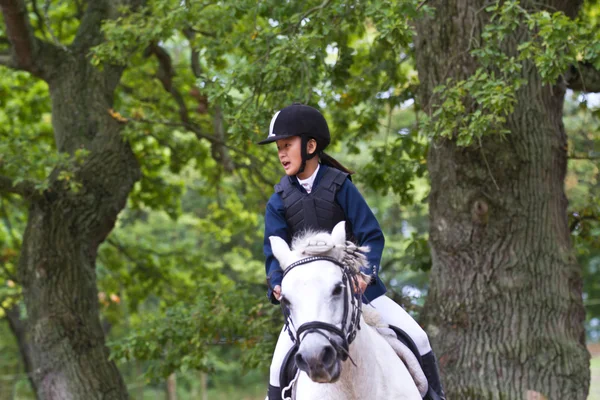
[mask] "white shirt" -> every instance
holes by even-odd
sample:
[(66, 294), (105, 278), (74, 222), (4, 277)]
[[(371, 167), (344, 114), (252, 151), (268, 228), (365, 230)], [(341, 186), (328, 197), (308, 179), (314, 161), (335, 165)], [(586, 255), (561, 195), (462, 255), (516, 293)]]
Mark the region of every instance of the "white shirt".
[(299, 178), (296, 176), (301, 186), (303, 186), (307, 193), (311, 193), (312, 187), (315, 179), (320, 167), (320, 164), (317, 164), (317, 167), (313, 173), (309, 178), (303, 180)]

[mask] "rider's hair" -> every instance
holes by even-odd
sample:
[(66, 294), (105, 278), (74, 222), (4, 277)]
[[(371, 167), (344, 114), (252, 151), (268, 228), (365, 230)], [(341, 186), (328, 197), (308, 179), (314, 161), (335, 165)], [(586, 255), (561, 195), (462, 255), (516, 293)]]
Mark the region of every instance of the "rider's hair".
[(324, 152), (320, 153), (320, 158), (321, 164), (329, 166), (337, 169), (350, 175), (354, 174), (354, 171), (350, 170), (345, 167), (338, 161)]

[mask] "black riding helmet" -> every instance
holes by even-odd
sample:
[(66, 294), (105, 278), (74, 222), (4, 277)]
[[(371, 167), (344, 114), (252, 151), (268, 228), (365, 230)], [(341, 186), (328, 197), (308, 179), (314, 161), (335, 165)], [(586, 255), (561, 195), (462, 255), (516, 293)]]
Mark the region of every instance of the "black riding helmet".
[[(284, 108), (276, 113), (271, 120), (268, 137), (257, 144), (261, 145), (294, 136), (300, 136), (302, 140), (301, 154), (302, 156), (302, 165), (299, 172), (304, 170), (306, 160), (310, 159), (319, 154), (330, 144), (330, 132), (326, 121), (323, 115), (315, 108), (299, 103), (295, 103)], [(311, 154), (307, 154), (306, 149), (306, 145), (310, 139), (314, 139), (317, 144), (316, 151)]]

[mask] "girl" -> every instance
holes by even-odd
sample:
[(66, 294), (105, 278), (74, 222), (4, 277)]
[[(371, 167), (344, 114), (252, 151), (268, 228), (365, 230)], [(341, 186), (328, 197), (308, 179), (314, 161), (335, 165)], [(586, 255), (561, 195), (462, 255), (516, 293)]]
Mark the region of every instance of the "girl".
[[(266, 257), (266, 270), (269, 289), (267, 295), (273, 304), (278, 304), (281, 294), (282, 269), (272, 253), (269, 236), (278, 236), (290, 243), (296, 233), (307, 229), (331, 231), (338, 222), (345, 220), (348, 238), (360, 246), (370, 246), (370, 251), (367, 256), (371, 269), (363, 271), (372, 276), (369, 284), (364, 283), (360, 289), (369, 304), (377, 309), (386, 323), (403, 329), (415, 343), (421, 355), (424, 370), (431, 389), (428, 394), (432, 399), (445, 398), (439, 377), (437, 364), (426, 334), (405, 310), (385, 295), (386, 288), (378, 276), (379, 267), (384, 244), (384, 237), (377, 220), (364, 199), (349, 178), (352, 173), (333, 158), (323, 152), (330, 142), (330, 134), (326, 120), (317, 109), (301, 104), (295, 103), (275, 113), (271, 121), (268, 137), (258, 144), (276, 142), (280, 162), (285, 172), (267, 204), (265, 218), (264, 253)], [(271, 364), (268, 400), (281, 400), (281, 391), (279, 378), (282, 362), (293, 344), (287, 332), (282, 330), (279, 337)]]

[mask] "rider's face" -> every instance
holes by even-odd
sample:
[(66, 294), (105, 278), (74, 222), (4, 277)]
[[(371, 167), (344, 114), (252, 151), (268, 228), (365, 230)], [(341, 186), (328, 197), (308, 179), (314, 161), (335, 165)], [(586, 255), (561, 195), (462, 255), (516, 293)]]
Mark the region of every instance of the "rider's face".
[(297, 175), (302, 164), (301, 145), (302, 139), (298, 136), (288, 137), (290, 138), (281, 139), (276, 141), (279, 159), (287, 176), (292, 176)]

